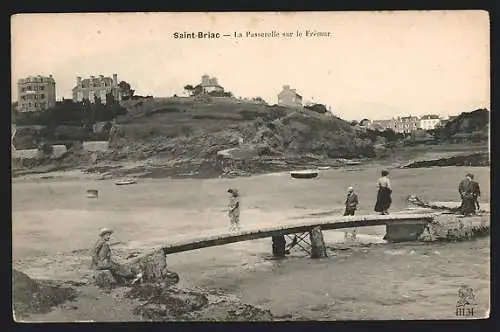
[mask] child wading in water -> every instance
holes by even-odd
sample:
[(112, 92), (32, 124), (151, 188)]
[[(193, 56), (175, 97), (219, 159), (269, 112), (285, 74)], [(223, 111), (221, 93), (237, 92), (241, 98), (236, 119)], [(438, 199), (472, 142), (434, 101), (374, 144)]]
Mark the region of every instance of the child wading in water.
[(227, 191), (230, 195), (229, 203), (228, 208), (228, 213), (230, 220), (230, 231), (239, 230), (240, 228), (239, 224), (240, 210), (240, 203), (238, 190), (233, 188), (234, 189), (228, 189)]
[[(347, 194), (345, 202), (345, 209), (344, 216), (354, 216), (358, 203), (359, 203), (357, 194), (354, 191), (353, 187), (349, 187), (347, 191)], [(356, 228), (354, 228), (352, 232), (351, 236), (354, 240), (356, 237)], [(348, 232), (344, 233), (346, 240), (348, 237)]]

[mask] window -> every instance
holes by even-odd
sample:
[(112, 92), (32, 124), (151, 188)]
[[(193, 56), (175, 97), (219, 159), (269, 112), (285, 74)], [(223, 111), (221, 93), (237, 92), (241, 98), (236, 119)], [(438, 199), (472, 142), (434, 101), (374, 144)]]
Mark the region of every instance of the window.
[(41, 99), (45, 99), (45, 94), (42, 94), (40, 95)]
[(44, 91), (45, 86), (44, 88), (44, 86), (40, 86), (40, 90), (43, 91)]

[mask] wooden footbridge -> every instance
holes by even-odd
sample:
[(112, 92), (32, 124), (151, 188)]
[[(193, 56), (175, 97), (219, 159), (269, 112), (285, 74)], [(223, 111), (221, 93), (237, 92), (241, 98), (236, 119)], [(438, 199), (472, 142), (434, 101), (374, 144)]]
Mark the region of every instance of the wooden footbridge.
[(210, 236), (205, 236), (172, 242), (159, 247), (165, 255), (238, 242), (272, 237), (272, 251), (274, 256), (281, 257), (287, 253), (285, 236), (291, 238), (290, 234), (295, 234), (289, 247), (297, 245), (307, 252), (314, 258), (326, 257), (326, 249), (323, 238), (322, 231), (327, 230), (358, 227), (386, 225), (386, 241), (396, 242), (417, 240), (426, 227), (434, 218), (435, 214), (396, 214), (392, 215), (376, 215), (342, 216), (323, 221), (315, 219), (303, 222), (260, 229), (251, 229), (231, 232)]

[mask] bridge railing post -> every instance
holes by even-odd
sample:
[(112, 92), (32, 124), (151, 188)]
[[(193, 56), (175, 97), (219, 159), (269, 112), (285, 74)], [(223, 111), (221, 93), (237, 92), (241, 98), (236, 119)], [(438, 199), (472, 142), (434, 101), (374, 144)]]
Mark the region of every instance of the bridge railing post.
[(326, 247), (321, 229), (318, 225), (310, 231), (311, 251), (311, 258), (322, 258), (327, 257), (327, 254)]

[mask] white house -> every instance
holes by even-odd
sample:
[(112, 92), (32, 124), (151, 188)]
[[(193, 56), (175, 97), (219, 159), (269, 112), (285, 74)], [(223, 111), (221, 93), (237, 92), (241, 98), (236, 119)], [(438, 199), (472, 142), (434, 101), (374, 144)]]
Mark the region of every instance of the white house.
[(278, 95), (278, 106), (298, 107), (302, 107), (302, 96), (297, 93), (295, 89), (291, 89), (289, 85), (285, 85), (284, 87), (283, 85), (283, 89)]
[(430, 130), (435, 129), (437, 125), (441, 122), (441, 118), (437, 115), (425, 115), (420, 118), (420, 128), (424, 130)]

